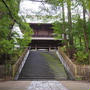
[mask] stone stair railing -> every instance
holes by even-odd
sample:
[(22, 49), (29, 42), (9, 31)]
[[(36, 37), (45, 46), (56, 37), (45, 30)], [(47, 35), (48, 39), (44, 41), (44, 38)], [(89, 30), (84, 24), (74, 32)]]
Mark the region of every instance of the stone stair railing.
[(59, 47), (57, 53), (57, 54), (60, 60), (64, 66), (71, 75), (73, 77), (76, 79), (80, 79), (80, 78), (85, 80), (89, 80), (90, 82), (90, 65), (78, 65), (72, 62), (72, 61)]

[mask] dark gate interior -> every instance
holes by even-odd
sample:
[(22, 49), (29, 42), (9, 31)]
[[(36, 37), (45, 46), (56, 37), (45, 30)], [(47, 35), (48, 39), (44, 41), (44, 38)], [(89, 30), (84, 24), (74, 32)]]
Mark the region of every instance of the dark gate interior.
[(30, 43), (31, 48), (33, 49), (37, 48), (38, 49), (50, 49), (48, 48), (53, 49), (57, 49), (59, 45), (60, 47), (61, 45), (61, 41), (57, 40), (32, 40), (32, 43)]

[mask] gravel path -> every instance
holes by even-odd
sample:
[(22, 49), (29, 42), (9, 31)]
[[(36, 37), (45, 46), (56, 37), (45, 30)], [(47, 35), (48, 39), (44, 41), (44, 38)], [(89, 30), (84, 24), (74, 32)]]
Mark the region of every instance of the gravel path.
[(69, 90), (67, 89), (58, 81), (32, 81), (32, 83), (31, 83), (29, 88), (28, 86), (28, 90)]

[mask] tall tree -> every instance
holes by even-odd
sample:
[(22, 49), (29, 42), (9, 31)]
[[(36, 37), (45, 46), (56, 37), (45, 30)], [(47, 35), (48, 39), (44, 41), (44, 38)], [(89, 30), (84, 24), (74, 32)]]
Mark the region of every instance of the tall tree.
[(66, 50), (68, 56), (68, 45), (67, 36), (66, 29), (65, 25), (66, 27), (65, 16), (65, 7), (64, 6), (65, 0), (61, 0), (60, 2), (61, 2), (62, 11), (62, 15), (63, 25), (63, 29), (64, 39), (64, 43), (66, 47)]
[(86, 0), (87, 2), (87, 6), (89, 13), (89, 24), (88, 28), (89, 34), (89, 65), (90, 63), (90, 0)]
[(70, 55), (69, 53), (71, 59), (72, 57), (73, 59), (73, 52), (74, 46), (73, 39), (72, 26), (72, 21), (71, 8), (71, 0), (67, 0), (67, 4), (68, 14), (68, 23), (69, 35), (69, 49)]

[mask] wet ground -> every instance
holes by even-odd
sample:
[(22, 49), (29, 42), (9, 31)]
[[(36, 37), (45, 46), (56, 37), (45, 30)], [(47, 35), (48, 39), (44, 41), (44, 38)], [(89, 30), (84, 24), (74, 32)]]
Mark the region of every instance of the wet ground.
[(64, 67), (60, 62), (56, 54), (55, 53), (55, 52), (40, 51), (31, 51), (22, 70), (19, 76), (19, 80), (38, 80), (36, 79), (43, 80), (49, 79), (54, 80), (67, 80), (68, 78), (65, 70)]

